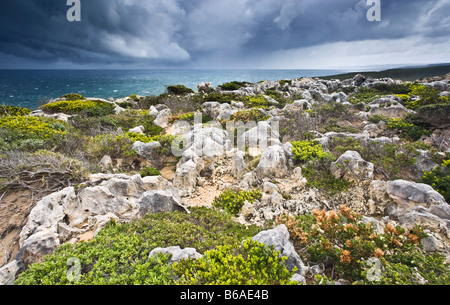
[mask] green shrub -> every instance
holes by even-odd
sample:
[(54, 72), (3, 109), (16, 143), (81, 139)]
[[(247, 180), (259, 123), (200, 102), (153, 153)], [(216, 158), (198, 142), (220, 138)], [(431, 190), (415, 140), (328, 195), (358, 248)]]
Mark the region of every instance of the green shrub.
[(431, 186), (444, 197), (447, 202), (450, 202), (450, 159), (447, 159), (438, 167), (428, 172), (424, 172), (423, 176), (420, 182), (427, 184)]
[(421, 99), (417, 101), (412, 103), (408, 103), (407, 102), (406, 107), (410, 109), (415, 109), (422, 106), (428, 105), (435, 104), (439, 103), (439, 92), (437, 89), (420, 84), (416, 83), (412, 83), (414, 84), (410, 84), (410, 90), (409, 95), (412, 96), (419, 96)]
[(234, 82), (223, 83), (225, 84), (220, 85), (221, 89), (227, 91), (234, 91), (239, 89), (243, 87), (248, 83), (244, 82), (232, 81)]
[(140, 174), (142, 178), (149, 176), (160, 176), (161, 174), (158, 170), (152, 167), (146, 167), (141, 170)]
[(220, 246), (216, 249), (207, 251), (203, 257), (197, 260), (186, 260), (174, 264), (173, 268), (175, 272), (180, 278), (179, 283), (183, 285), (275, 285), (298, 284), (295, 282), (290, 282), (290, 278), (293, 276), (294, 272), (289, 272), (283, 264), (287, 257), (281, 257), (279, 252), (270, 247), (253, 240), (249, 239), (243, 242), (241, 246), (237, 245), (230, 245)]
[[(333, 196), (334, 195), (347, 190), (351, 183), (344, 179), (336, 179), (331, 173), (330, 169), (331, 163), (337, 159), (332, 154), (323, 152), (320, 147), (316, 146), (312, 148), (307, 143), (305, 148), (297, 148), (302, 152), (297, 154), (301, 160), (305, 160), (300, 163), (307, 163), (302, 166), (303, 174), (307, 180), (306, 186), (323, 190), (328, 194)], [(304, 142), (315, 142), (313, 141), (301, 141)]]
[(0, 150), (5, 151), (15, 149), (35, 150), (44, 148), (44, 144), (46, 143), (50, 144), (67, 133), (66, 128), (67, 128), (66, 124), (51, 118), (39, 117), (13, 116), (8, 116), (6, 117), (0, 118), (0, 145), (1, 143)]
[(387, 119), (386, 121), (388, 125), (388, 128), (392, 130), (396, 130), (400, 131), (402, 135), (413, 141), (417, 141), (424, 135), (429, 135), (432, 133), (431, 132), (424, 128), (419, 126), (417, 126), (403, 119), (399, 119), (394, 118), (390, 119)]
[(280, 80), (279, 82), (280, 86), (284, 87), (286, 85), (291, 86), (292, 84), (292, 80)]
[(185, 95), (190, 94), (195, 92), (191, 89), (183, 85), (174, 85), (172, 86), (168, 86), (167, 89), (168, 94), (179, 95)]
[(358, 140), (350, 137), (343, 138), (335, 137), (330, 142), (328, 146), (331, 153), (337, 158), (345, 152), (349, 150), (357, 151), (363, 159), (374, 164), (376, 173), (383, 174), (388, 180), (393, 179), (405, 179), (410, 180), (412, 175), (414, 175), (416, 159), (420, 154), (418, 150), (420, 143), (413, 143), (403, 140), (398, 143), (382, 143), (372, 141), (363, 146), (361, 144)]
[(219, 196), (214, 199), (213, 206), (218, 208), (222, 208), (230, 213), (236, 217), (240, 212), (245, 203), (246, 199), (249, 203), (253, 203), (256, 200), (260, 199), (262, 195), (258, 190), (250, 191), (236, 191), (229, 189), (222, 192)]
[(139, 111), (130, 109), (117, 114), (98, 117), (76, 116), (71, 119), (71, 124), (80, 131), (89, 136), (95, 136), (101, 133), (105, 133), (105, 130), (115, 132), (120, 128), (126, 131), (137, 126), (144, 126), (144, 133), (148, 136), (155, 136), (160, 134), (163, 130), (161, 127), (154, 125), (154, 118), (148, 115), (147, 111)]
[[(449, 270), (445, 264), (443, 257), (436, 255), (428, 256), (423, 253), (420, 247), (420, 241), (427, 236), (421, 228), (417, 226), (409, 230), (387, 223), (383, 233), (377, 233), (372, 223), (362, 223), (362, 216), (341, 205), (338, 211), (314, 211), (314, 219), (309, 215), (297, 217), (281, 218), (278, 222), (285, 223), (297, 247), (304, 256), (304, 262), (311, 265), (322, 264), (326, 267), (326, 274), (332, 274), (336, 279), (343, 278), (361, 284), (403, 284), (410, 285), (419, 283), (416, 273), (425, 279), (430, 284), (449, 284)], [(373, 266), (368, 261), (373, 258), (379, 259), (381, 265), (379, 270), (382, 274), (377, 278), (372, 278), (368, 276)]]
[(332, 196), (348, 190), (352, 183), (344, 179), (337, 179), (334, 177), (329, 169), (332, 161), (327, 161), (323, 160), (321, 161), (317, 161), (313, 163), (308, 163), (307, 165), (302, 167), (304, 176), (307, 180), (306, 187), (316, 188), (324, 191), (328, 194)]
[(77, 114), (84, 110), (86, 111), (86, 116), (98, 116), (102, 115), (111, 114), (114, 108), (113, 104), (107, 102), (95, 100), (77, 100), (75, 101), (62, 101), (46, 104), (39, 108), (45, 111), (52, 113), (63, 113), (71, 115)]
[[(76, 245), (66, 244), (60, 247), (51, 255), (46, 256), (43, 263), (34, 264), (26, 271), (19, 276), (14, 284), (21, 285), (47, 285), (62, 284), (97, 285), (101, 284), (122, 285), (150, 284), (154, 285), (177, 284), (170, 267), (167, 262), (167, 257), (161, 256), (154, 258), (149, 258), (150, 251), (157, 247), (167, 247), (176, 245), (182, 248), (192, 247), (201, 253), (215, 248), (219, 246), (239, 244), (244, 240), (256, 235), (261, 229), (255, 226), (246, 227), (233, 221), (229, 215), (206, 208), (190, 208), (191, 213), (186, 214), (178, 212), (146, 215), (141, 219), (126, 224), (110, 223), (91, 241), (80, 243)], [(79, 281), (71, 282), (66, 278), (69, 270), (68, 263), (69, 258), (79, 259), (81, 270)]]
[(378, 90), (365, 87), (361, 87), (357, 89), (356, 93), (351, 96), (350, 96), (348, 100), (353, 104), (363, 103), (367, 104), (381, 97), (383, 94), (378, 91)]
[(231, 103), (231, 101), (239, 99), (237, 98), (239, 97), (235, 94), (231, 93), (226, 93), (212, 92), (202, 97), (200, 103), (204, 102), (213, 101), (221, 103)]
[(368, 119), (371, 122), (377, 124), (382, 121), (386, 122), (388, 126), (388, 129), (400, 132), (400, 135), (414, 142), (419, 140), (422, 136), (426, 135), (430, 135), (432, 133), (428, 129), (418, 125), (417, 124), (416, 116), (407, 115), (404, 119), (396, 118), (390, 118), (379, 115), (375, 115)]
[(376, 83), (378, 84), (374, 84), (372, 88), (380, 93), (380, 94), (389, 95), (404, 94), (408, 94), (411, 90), (409, 84), (396, 84)]
[(252, 121), (257, 122), (269, 120), (270, 116), (265, 116), (257, 109), (249, 109), (251, 110), (239, 111), (231, 115), (230, 120), (236, 122), (240, 121), (246, 123)]
[(108, 155), (113, 159), (117, 158), (132, 157), (136, 156), (136, 152), (133, 150), (131, 150), (131, 146), (135, 141), (126, 135), (122, 134), (101, 134), (94, 137), (89, 138), (86, 149), (89, 157), (94, 161), (100, 160), (103, 156)]
[(308, 161), (317, 159), (318, 160), (325, 158), (328, 154), (324, 151), (322, 146), (319, 142), (315, 141), (307, 140), (302, 141), (292, 142), (290, 143), (293, 145), (292, 150), (294, 160), (300, 163), (305, 163)]
[(115, 109), (114, 105), (109, 103), (100, 103), (96, 106), (91, 107), (87, 107), (83, 109), (78, 113), (80, 116), (93, 117), (101, 117), (113, 114), (115, 113), (114, 109)]
[(274, 90), (271, 90), (269, 89), (265, 91), (265, 95), (266, 95), (278, 101), (278, 102), (282, 102), (285, 103), (286, 101), (286, 99), (282, 93), (278, 91)]
[(434, 128), (447, 128), (450, 124), (449, 120), (450, 114), (450, 103), (445, 104), (436, 104), (424, 106), (417, 109), (416, 108), (417, 114), (413, 117), (415, 125), (430, 126)]
[(253, 96), (244, 96), (239, 99), (244, 103), (246, 107), (251, 108), (258, 108), (267, 109), (272, 106), (276, 106), (279, 104), (275, 104), (268, 101), (264, 96), (260, 95), (257, 95)]
[(23, 116), (28, 115), (32, 112), (31, 111), (30, 109), (21, 107), (4, 105), (0, 105), (0, 116), (5, 116), (3, 115), (10, 116)]
[(71, 94), (66, 94), (60, 97), (61, 99), (65, 99), (67, 101), (72, 101), (85, 100), (85, 97), (79, 94), (73, 93), (69, 93)]

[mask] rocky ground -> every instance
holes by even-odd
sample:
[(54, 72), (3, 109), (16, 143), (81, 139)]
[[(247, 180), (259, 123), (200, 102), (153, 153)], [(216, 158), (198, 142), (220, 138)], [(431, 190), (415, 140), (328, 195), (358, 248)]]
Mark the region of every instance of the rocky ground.
[[(85, 181), (42, 196), (36, 204), (22, 202), (8, 213), (19, 198), (4, 197), (0, 209), (3, 218), (9, 218), (9, 234), (2, 236), (2, 245), (9, 244), (16, 238), (15, 251), (10, 251), (7, 262), (0, 270), (0, 283), (12, 283), (17, 273), (63, 244), (91, 240), (109, 221), (128, 222), (150, 213), (179, 211), (188, 212), (190, 207), (205, 206), (213, 208), (214, 199), (227, 189), (242, 190), (259, 189), (263, 195), (253, 203), (246, 201), (235, 221), (248, 225), (256, 224), (263, 226), (285, 215), (298, 215), (311, 214), (315, 210), (333, 211), (344, 205), (361, 214), (381, 232), (388, 222), (411, 228), (420, 224), (428, 235), (422, 242), (425, 252), (443, 254), (450, 264), (450, 207), (443, 195), (430, 185), (421, 183), (423, 173), (440, 166), (450, 152), (449, 115), (436, 125), (426, 124), (428, 132), (416, 139), (406, 136), (403, 127), (392, 128), (390, 119), (402, 120), (421, 111), (408, 107), (413, 100), (420, 100), (420, 96), (403, 97), (399, 94), (386, 92), (368, 97), (357, 93), (377, 88), (390, 89), (405, 82), (391, 79), (372, 79), (357, 74), (353, 79), (341, 81), (306, 78), (276, 82), (268, 81), (252, 84), (244, 84), (236, 90), (226, 90), (201, 83), (197, 89), (206, 96), (213, 93), (234, 96), (230, 102), (208, 101), (200, 104), (195, 115), (208, 116), (217, 123), (197, 124), (173, 119), (184, 114), (168, 104), (158, 104), (151, 106), (149, 115), (153, 116), (155, 125), (162, 127), (166, 133), (184, 140), (184, 146), (177, 156), (161, 156), (161, 144), (157, 142), (146, 143), (137, 141), (132, 145), (140, 166), (151, 165), (160, 169), (161, 176), (143, 177), (135, 172), (118, 173), (121, 160), (105, 155), (100, 161), (100, 173), (91, 174)], [(285, 227), (278, 227), (272, 231), (264, 231), (255, 239), (277, 246), (289, 259), (290, 264), (298, 267), (299, 282), (303, 282), (307, 270), (296, 253)], [(325, 169), (310, 162), (299, 162), (293, 149), (297, 140), (316, 140), (325, 152), (336, 156), (327, 164)], [(244, 132), (233, 135), (225, 127), (238, 113), (254, 109), (266, 119), (247, 126)], [(449, 97), (447, 76), (419, 81), (438, 92), (441, 97)], [(332, 176), (335, 181), (346, 181), (345, 187), (337, 189), (313, 183), (315, 170), (317, 175)], [(242, 97), (262, 96), (268, 104), (261, 108), (251, 106)], [(31, 115), (48, 115), (69, 122), (72, 116), (65, 114), (47, 114), (39, 110)], [(124, 110), (119, 104), (133, 101), (128, 97), (115, 102), (117, 113)], [(136, 126), (130, 132), (142, 134), (144, 127)], [(383, 160), (380, 155), (392, 153), (392, 159)], [(418, 143), (412, 153), (407, 144)], [(408, 163), (403, 156), (412, 156), (414, 161)], [(244, 151), (237, 148), (239, 143), (243, 144)], [(382, 147), (390, 147), (390, 151), (381, 151)], [(31, 195), (25, 191), (18, 197)], [(374, 118), (385, 118), (377, 122)]]

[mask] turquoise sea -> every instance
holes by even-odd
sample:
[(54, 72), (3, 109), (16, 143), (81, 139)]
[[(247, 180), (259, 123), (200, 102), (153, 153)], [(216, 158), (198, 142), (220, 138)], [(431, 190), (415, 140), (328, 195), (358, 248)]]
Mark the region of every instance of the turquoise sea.
[(0, 70), (0, 105), (7, 105), (20, 106), (35, 109), (39, 107), (42, 100), (58, 97), (67, 93), (79, 93), (86, 97), (111, 98), (117, 98), (137, 94), (142, 96), (157, 95), (165, 92), (167, 86), (181, 84), (186, 86), (196, 91), (197, 84), (204, 82), (211, 82), (214, 87), (230, 81), (245, 81), (253, 83), (263, 80), (272, 80), (293, 79), (303, 77), (312, 77), (339, 74), (345, 71), (329, 70), (218, 70), (214, 69), (206, 70), (190, 70), (166, 69), (164, 70)]

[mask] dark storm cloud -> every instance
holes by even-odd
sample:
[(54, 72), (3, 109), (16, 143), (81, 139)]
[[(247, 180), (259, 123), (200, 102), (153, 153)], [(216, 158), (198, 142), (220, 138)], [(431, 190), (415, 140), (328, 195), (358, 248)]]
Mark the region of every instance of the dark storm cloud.
[(369, 7), (364, 0), (82, 0), (82, 22), (68, 22), (66, 18), (68, 7), (65, 0), (14, 0), (5, 2), (0, 9), (0, 65), (28, 64), (34, 62), (44, 65), (62, 62), (78, 65), (132, 65), (139, 67), (202, 64), (205, 68), (226, 61), (244, 61), (254, 58), (265, 58), (273, 53), (341, 42), (354, 42), (370, 40), (403, 39), (409, 37), (422, 37), (439, 40), (446, 39), (450, 34), (450, 3), (446, 0), (382, 0), (382, 22), (371, 23), (365, 18)]

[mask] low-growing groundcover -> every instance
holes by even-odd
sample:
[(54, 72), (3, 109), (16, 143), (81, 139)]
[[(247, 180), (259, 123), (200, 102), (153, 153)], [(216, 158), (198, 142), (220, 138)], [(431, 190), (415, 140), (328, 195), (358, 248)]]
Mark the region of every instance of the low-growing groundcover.
[[(80, 243), (75, 246), (71, 244), (66, 244), (60, 247), (51, 255), (45, 257), (44, 262), (31, 265), (29, 269), (21, 274), (16, 281), (15, 285), (65, 285), (76, 284), (87, 285), (176, 284), (180, 274), (175, 273), (167, 263), (167, 257), (162, 255), (152, 258), (148, 257), (151, 250), (157, 247), (167, 247), (177, 245), (183, 248), (192, 247), (202, 254), (211, 249), (210, 255), (214, 255), (215, 251), (222, 251), (219, 246), (232, 245), (231, 252), (236, 251), (236, 258), (229, 261), (240, 261), (245, 266), (257, 264), (251, 252), (266, 253), (259, 260), (269, 259), (273, 254), (272, 250), (253, 244), (246, 249), (240, 249), (240, 244), (260, 232), (261, 228), (254, 226), (247, 227), (232, 220), (229, 214), (206, 208), (192, 208), (190, 214), (184, 214), (179, 212), (147, 215), (140, 220), (125, 224), (109, 223), (92, 241)], [(273, 278), (265, 278), (266, 283), (285, 282), (290, 278), (283, 268), (276, 267), (272, 270)], [(80, 271), (79, 275), (69, 272), (73, 266), (74, 261), (79, 263)], [(247, 273), (246, 268), (235, 272), (244, 274), (247, 280), (252, 281), (252, 273)], [(191, 268), (185, 267), (180, 269), (191, 274)], [(253, 278), (255, 282), (261, 282), (261, 276)], [(214, 265), (218, 268), (227, 268), (227, 266), (219, 266), (217, 261)], [(248, 263), (242, 261), (237, 252), (242, 255)], [(216, 280), (212, 278), (205, 283), (211, 283)]]
[(68, 128), (67, 124), (52, 118), (38, 117), (33, 117), (18, 115), (8, 116), (0, 117), (0, 151), (18, 150), (16, 149), (31, 151), (44, 148), (46, 144), (50, 145), (54, 142), (63, 137), (67, 133), (66, 129)]
[(259, 190), (249, 191), (236, 191), (231, 189), (227, 189), (214, 199), (213, 205), (214, 207), (221, 208), (235, 216), (237, 216), (240, 212), (245, 203), (246, 199), (249, 203), (253, 203), (255, 200), (259, 200), (262, 196)]

